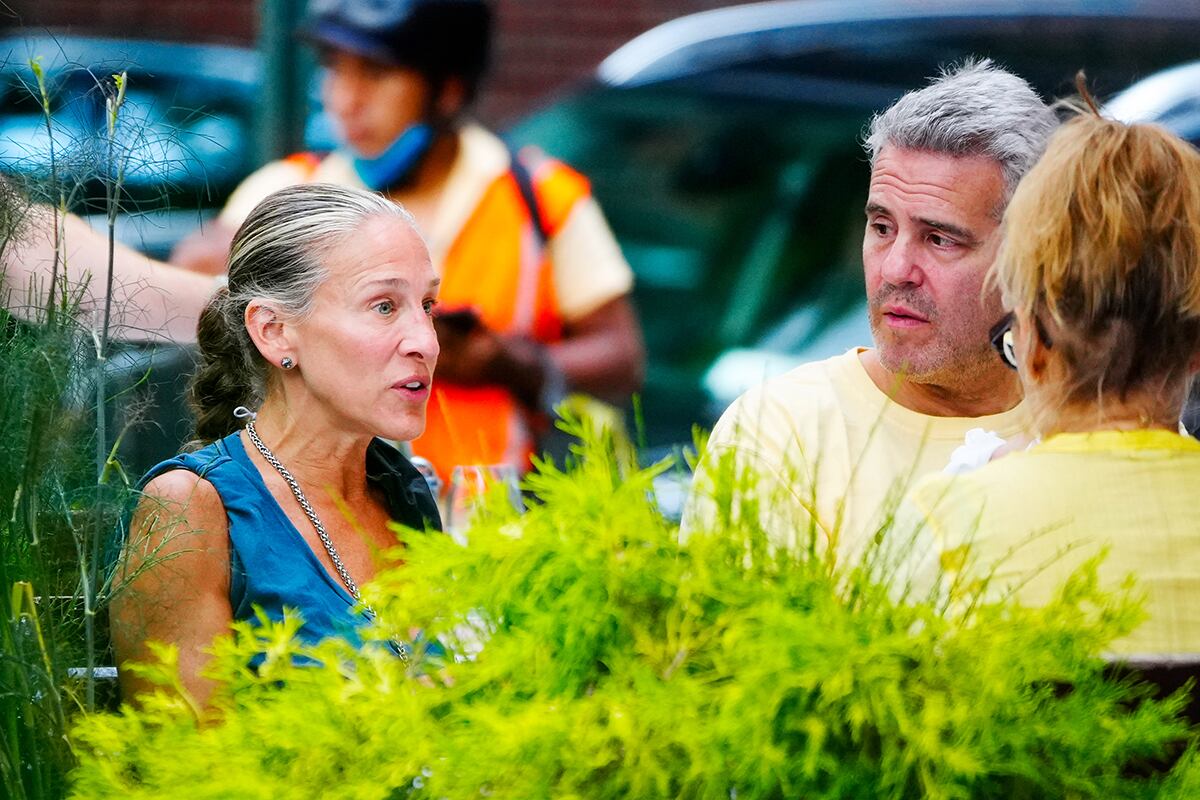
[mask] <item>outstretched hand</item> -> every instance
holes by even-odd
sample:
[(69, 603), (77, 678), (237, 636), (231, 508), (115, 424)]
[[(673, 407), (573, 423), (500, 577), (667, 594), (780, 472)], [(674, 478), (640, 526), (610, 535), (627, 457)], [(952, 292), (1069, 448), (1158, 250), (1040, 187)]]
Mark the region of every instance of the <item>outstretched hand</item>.
[(440, 347), (436, 371), (437, 379), (468, 386), (492, 384), (504, 386), (521, 402), (532, 409), (537, 407), (545, 375), (544, 347), (528, 338), (500, 335), (476, 319), (469, 326), (458, 312), (445, 315), (435, 315), (434, 324)]
[(492, 382), (486, 377), (491, 373), (493, 363), (498, 357), (501, 346), (498, 336), (475, 318), (466, 324), (459, 313), (447, 315), (435, 314), (433, 321), (440, 349), (436, 372), (437, 378), (464, 385), (475, 385)]
[(213, 275), (220, 275), (225, 273), (232, 240), (235, 231), (215, 220), (204, 228), (193, 232), (176, 244), (169, 258), (171, 264), (199, 273)]

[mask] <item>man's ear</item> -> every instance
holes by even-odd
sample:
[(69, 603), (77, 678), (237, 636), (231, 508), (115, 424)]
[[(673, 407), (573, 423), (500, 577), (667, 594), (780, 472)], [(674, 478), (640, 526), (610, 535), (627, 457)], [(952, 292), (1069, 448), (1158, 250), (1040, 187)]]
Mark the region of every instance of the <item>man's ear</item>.
[(286, 357), (296, 358), (289, 335), (289, 329), (275, 308), (256, 299), (249, 302), (245, 310), (244, 321), (250, 337), (258, 351), (268, 363), (277, 365)]
[(448, 120), (454, 120), (463, 112), (467, 104), (467, 92), (466, 85), (462, 78), (455, 76), (449, 76), (442, 81), (437, 96), (434, 100), (434, 105), (439, 119)]

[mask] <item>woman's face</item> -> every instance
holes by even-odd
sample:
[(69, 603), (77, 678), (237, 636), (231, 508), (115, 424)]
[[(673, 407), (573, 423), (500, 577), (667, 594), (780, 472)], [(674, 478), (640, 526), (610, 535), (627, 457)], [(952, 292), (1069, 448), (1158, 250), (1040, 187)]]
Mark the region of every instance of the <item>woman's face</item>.
[(325, 263), (331, 275), (315, 292), (312, 314), (300, 322), (289, 324), (288, 338), (298, 367), (292, 375), (324, 412), (331, 424), (348, 432), (405, 441), (418, 437), (424, 431), (427, 400), (439, 350), (431, 319), (438, 283), (425, 243), (407, 223), (395, 217), (379, 216), (368, 219), (333, 251)]

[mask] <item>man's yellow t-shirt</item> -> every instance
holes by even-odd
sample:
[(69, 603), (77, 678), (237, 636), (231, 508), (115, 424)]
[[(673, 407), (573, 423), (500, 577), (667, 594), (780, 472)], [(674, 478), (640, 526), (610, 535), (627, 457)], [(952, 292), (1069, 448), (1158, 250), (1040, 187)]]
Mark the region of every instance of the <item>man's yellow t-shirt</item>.
[(916, 486), (897, 514), (896, 530), (902, 537), (916, 531), (914, 552), (905, 573), (919, 588), (931, 586), (944, 569), (968, 569), (974, 577), (995, 569), (989, 590), (999, 594), (1015, 588), (1020, 601), (1033, 606), (1044, 605), (1083, 562), (1110, 548), (1098, 571), (1101, 587), (1112, 590), (1131, 574), (1145, 595), (1148, 618), (1132, 635), (1114, 644), (1115, 652), (1127, 656), (1200, 655), (1200, 483), (1200, 442), (1168, 430), (1138, 430), (1058, 434), (1026, 451), (1009, 455), (963, 476), (929, 476)]
[(775, 544), (795, 549), (808, 547), (812, 519), (821, 548), (832, 546), (843, 556), (857, 553), (880, 525), (888, 520), (906, 490), (921, 476), (943, 469), (970, 429), (985, 428), (1005, 438), (1027, 431), (1029, 422), (1021, 406), (1001, 414), (970, 418), (926, 416), (895, 403), (873, 383), (860, 359), (861, 348), (839, 356), (801, 366), (744, 394), (722, 416), (712, 432), (706, 452), (700, 462), (683, 521), (684, 534), (708, 526), (718, 512), (713, 498), (716, 472), (731, 465), (754, 472), (752, 482), (740, 490), (741, 499), (753, 492), (761, 522)]

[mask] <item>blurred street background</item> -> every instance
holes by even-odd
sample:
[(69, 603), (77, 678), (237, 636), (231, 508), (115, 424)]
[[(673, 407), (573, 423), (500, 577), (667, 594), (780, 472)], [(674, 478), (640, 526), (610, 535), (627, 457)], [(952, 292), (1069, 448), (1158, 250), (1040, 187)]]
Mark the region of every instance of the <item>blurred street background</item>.
[[(951, 62), (970, 56), (989, 57), (1023, 76), (1048, 99), (1073, 94), (1075, 73), (1084, 68), (1094, 94), (1122, 119), (1158, 121), (1195, 143), (1200, 136), (1200, 1), (1188, 0), (785, 0), (736, 6), (713, 0), (496, 0), (497, 39), (475, 115), (515, 146), (534, 144), (585, 173), (637, 278), (632, 298), (643, 323), (648, 356), (640, 430), (650, 458), (690, 442), (693, 425), (709, 426), (736, 395), (774, 373), (871, 342), (864, 311), (860, 251), (868, 170), (858, 137), (871, 115)], [(179, 238), (216, 213), (240, 178), (270, 159), (304, 149), (329, 150), (337, 141), (318, 104), (312, 55), (292, 35), (304, 3), (281, 0), (17, 0), (0, 53), (0, 165), (8, 171), (35, 175), (47, 169), (44, 119), (30, 92), (29, 58), (40, 56), (56, 96), (54, 114), (67, 139), (83, 142), (98, 129), (96, 77), (131, 69), (126, 118), (132, 129), (119, 236), (153, 255), (164, 258)], [(145, 454), (172, 452), (186, 423), (161, 400), (165, 440), (142, 436)], [(79, 175), (78, 210), (93, 213), (103, 187), (90, 175)], [(145, 366), (134, 357), (131, 376)]]
[[(638, 34), (673, 18), (730, 4), (719, 0), (499, 0), (494, 4), (498, 23), (493, 68), (477, 109), (478, 117), (489, 127), (502, 129), (557, 91), (588, 77), (605, 56)], [(18, 21), (30, 35), (51, 31), (76, 35), (256, 46), (274, 17), (290, 15), (295, 20), (302, 16), (304, 0), (18, 0), (10, 2)]]

